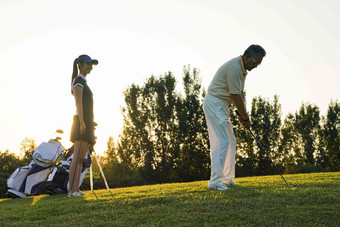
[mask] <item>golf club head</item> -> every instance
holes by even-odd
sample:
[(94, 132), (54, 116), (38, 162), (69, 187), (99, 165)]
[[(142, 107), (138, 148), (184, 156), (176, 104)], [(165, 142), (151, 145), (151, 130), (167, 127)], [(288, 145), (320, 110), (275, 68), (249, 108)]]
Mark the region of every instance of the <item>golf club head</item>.
[(290, 187), (298, 187), (300, 185), (298, 184), (291, 184)]
[(63, 134), (64, 133), (63, 130), (59, 129), (58, 130), (57, 128), (56, 133)]

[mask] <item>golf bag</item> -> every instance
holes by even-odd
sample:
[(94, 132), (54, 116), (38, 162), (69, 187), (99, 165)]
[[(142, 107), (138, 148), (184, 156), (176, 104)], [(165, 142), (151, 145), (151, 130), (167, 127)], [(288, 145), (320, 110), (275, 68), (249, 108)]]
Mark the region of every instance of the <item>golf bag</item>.
[(7, 192), (7, 196), (11, 198), (23, 198), (27, 196), (36, 194), (41, 187), (43, 186), (54, 167), (56, 162), (60, 156), (63, 150), (63, 147), (60, 142), (56, 139), (51, 139), (48, 143), (44, 142), (40, 144), (32, 154), (32, 161), (26, 166), (17, 168), (13, 173), (7, 180), (7, 187), (9, 188)]
[[(73, 146), (67, 150), (66, 154), (64, 153), (61, 157), (61, 164), (55, 167), (54, 168), (46, 183), (47, 193), (51, 195), (58, 194), (62, 194), (66, 193), (70, 191), (69, 176), (69, 172), (71, 164), (73, 157), (74, 150), (74, 146)], [(84, 160), (82, 166), (80, 178), (79, 187), (81, 186), (88, 170), (90, 167), (92, 162), (91, 158), (91, 154), (93, 150), (93, 146), (91, 144), (87, 152)]]

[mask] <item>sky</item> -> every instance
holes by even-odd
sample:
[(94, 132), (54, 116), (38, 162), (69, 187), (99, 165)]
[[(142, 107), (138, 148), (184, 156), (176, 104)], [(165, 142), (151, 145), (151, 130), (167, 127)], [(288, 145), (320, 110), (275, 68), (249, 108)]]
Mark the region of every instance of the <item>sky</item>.
[(8, 150), (19, 155), (20, 145), (24, 138), (33, 138), (37, 145), (52, 138), (57, 129), (63, 129), (62, 142), (65, 148), (70, 147), (69, 136), (75, 108), (74, 98), (70, 92), (72, 65), (75, 58), (82, 54), (87, 54), (100, 62), (87, 77), (89, 85), (94, 94), (94, 105), (95, 120), (98, 124), (96, 134), (98, 138), (95, 149), (98, 154), (103, 154), (109, 137), (117, 138), (123, 126), (121, 108), (124, 104), (123, 91), (133, 83), (142, 85), (151, 75), (163, 75), (170, 70), (177, 79), (177, 86), (181, 85), (183, 66), (188, 65), (199, 69), (203, 87), (207, 89), (217, 69), (225, 62), (242, 54), (250, 44), (259, 44), (268, 52), (260, 66), (249, 73), (246, 80), (247, 106), (249, 111), (252, 98), (259, 96), (273, 100), (274, 95), (278, 95), (283, 115), (297, 111), (303, 103), (309, 103), (319, 106), (322, 116), (326, 113), (330, 100), (340, 100), (340, 66), (339, 62), (340, 44), (340, 1), (336, 0), (181, 0), (98, 0), (94, 1), (82, 0), (0, 0), (0, 106), (0, 151)]

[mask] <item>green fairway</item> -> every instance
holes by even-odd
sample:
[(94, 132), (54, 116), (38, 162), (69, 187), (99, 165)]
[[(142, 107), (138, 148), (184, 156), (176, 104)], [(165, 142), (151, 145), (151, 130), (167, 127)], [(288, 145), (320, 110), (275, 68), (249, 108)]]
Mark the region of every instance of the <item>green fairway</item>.
[(0, 226), (340, 226), (340, 172), (326, 173), (284, 175), (289, 183), (298, 183), (300, 187), (292, 188), (287, 187), (280, 176), (272, 176), (241, 178), (236, 178), (235, 182), (241, 185), (224, 192), (212, 191), (207, 189), (207, 181), (155, 185), (113, 189), (109, 190), (86, 191), (86, 196), (69, 198), (65, 195), (51, 196), (45, 195), (30, 197), (23, 199), (0, 199)]

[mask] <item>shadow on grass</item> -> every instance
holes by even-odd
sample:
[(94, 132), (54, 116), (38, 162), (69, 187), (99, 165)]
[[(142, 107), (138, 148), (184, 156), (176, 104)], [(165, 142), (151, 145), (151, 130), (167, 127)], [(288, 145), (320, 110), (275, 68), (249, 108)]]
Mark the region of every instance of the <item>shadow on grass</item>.
[(71, 224), (75, 225), (113, 226), (157, 225), (161, 226), (180, 225), (195, 226), (210, 225), (254, 225), (278, 226), (283, 225), (299, 226), (306, 222), (308, 224), (319, 223), (329, 226), (335, 225), (331, 217), (336, 214), (330, 204), (339, 202), (337, 190), (339, 185), (336, 181), (309, 176), (293, 179), (300, 181), (300, 186), (296, 188), (287, 188), (278, 176), (247, 179), (240, 179), (236, 182), (240, 185), (223, 192), (207, 190), (207, 182), (196, 182), (185, 184), (173, 184), (105, 190), (100, 190), (92, 192), (87, 191), (84, 197), (69, 198), (65, 195), (43, 196), (35, 200), (31, 198), (21, 199), (26, 200), (23, 207), (21, 202), (10, 201), (13, 205), (6, 200), (0, 205), (6, 203), (6, 210), (0, 208), (1, 212), (9, 212), (11, 216), (3, 215), (5, 221), (20, 220), (21, 226), (30, 225), (37, 225), (48, 221), (64, 225)]

